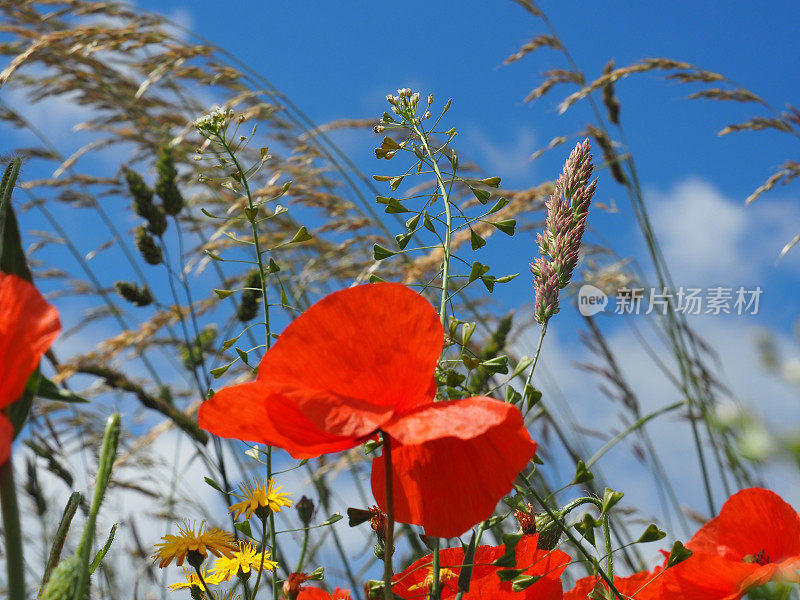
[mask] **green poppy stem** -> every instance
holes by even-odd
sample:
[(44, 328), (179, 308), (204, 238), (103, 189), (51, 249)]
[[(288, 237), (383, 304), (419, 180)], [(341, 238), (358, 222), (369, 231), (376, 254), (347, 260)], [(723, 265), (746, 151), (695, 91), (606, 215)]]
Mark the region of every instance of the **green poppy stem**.
[(387, 513), (386, 520), (385, 542), (384, 555), (384, 573), (383, 577), (384, 585), (384, 596), (385, 600), (392, 600), (393, 596), (391, 588), (393, 572), (392, 565), (392, 561), (394, 546), (394, 513), (393, 490), (393, 472), (391, 452), (391, 444), (389, 436), (385, 433), (381, 432), (383, 447), (382, 451), (384, 459), (385, 481), (385, 493)]
[(14, 479), (12, 462), (10, 458), (0, 466), (0, 502), (2, 509), (7, 569), (8, 600), (25, 600), (25, 595), (23, 547), (18, 504)]

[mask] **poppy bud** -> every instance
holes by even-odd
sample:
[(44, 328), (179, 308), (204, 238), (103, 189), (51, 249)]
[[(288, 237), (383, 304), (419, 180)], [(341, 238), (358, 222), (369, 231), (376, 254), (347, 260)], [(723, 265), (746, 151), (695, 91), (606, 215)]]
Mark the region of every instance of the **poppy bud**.
[(306, 496), (302, 496), (300, 500), (295, 505), (298, 515), (305, 527), (308, 527), (311, 521), (314, 511), (314, 502)]
[(282, 598), (285, 600), (296, 600), (302, 588), (301, 587), (310, 577), (305, 573), (292, 572), (284, 582), (282, 588)]

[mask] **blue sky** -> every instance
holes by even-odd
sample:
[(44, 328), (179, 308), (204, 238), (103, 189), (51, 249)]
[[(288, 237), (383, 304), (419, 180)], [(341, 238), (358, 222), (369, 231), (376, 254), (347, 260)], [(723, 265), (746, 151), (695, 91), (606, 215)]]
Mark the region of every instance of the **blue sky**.
[[(139, 0), (138, 6), (165, 14), (231, 52), (267, 78), (319, 124), (342, 118), (378, 117), (386, 108), (385, 95), (403, 86), (435, 95), (438, 103), (454, 98), (446, 122), (460, 130), (455, 146), (510, 188), (524, 188), (556, 176), (573, 141), (531, 163), (529, 156), (557, 135), (574, 136), (591, 116), (583, 103), (559, 116), (555, 105), (571, 90), (566, 84), (533, 105), (522, 100), (539, 83), (542, 70), (565, 67), (561, 54), (546, 48), (507, 67), (502, 61), (545, 28), (512, 1), (408, 2), (234, 2)], [(628, 78), (616, 85), (625, 133), (636, 160), (655, 228), (679, 286), (763, 286), (762, 311), (753, 317), (703, 317), (693, 324), (720, 353), (720, 367), (735, 397), (764, 416), (772, 428), (796, 424), (797, 387), (763, 374), (756, 364), (754, 334), (759, 326), (770, 329), (789, 358), (799, 353), (790, 333), (799, 312), (800, 249), (776, 263), (780, 249), (800, 228), (800, 207), (796, 187), (781, 187), (745, 208), (743, 200), (786, 160), (797, 156), (798, 139), (772, 132), (748, 132), (719, 138), (716, 133), (727, 124), (766, 114), (756, 106), (685, 99), (696, 87), (664, 81), (657, 72)], [(545, 2), (542, 7), (578, 64), (592, 80), (611, 57), (619, 67), (650, 56), (683, 60), (727, 76), (782, 110), (787, 102), (800, 103), (796, 81), (800, 81), (799, 4), (788, 0), (769, 2)], [(596, 391), (596, 380), (574, 368), (574, 363), (592, 360), (576, 337), (583, 323), (567, 299), (546, 340), (539, 385), (551, 396), (568, 398), (579, 421), (615, 427), (616, 409)], [(596, 201), (616, 205), (618, 212), (591, 211), (589, 241), (606, 243), (622, 256), (648, 263), (625, 191), (601, 171)], [(647, 410), (676, 401), (675, 392), (656, 373), (619, 317), (607, 315), (600, 320)], [(534, 250), (532, 233), (521, 233), (512, 240), (497, 235), (490, 243), (490, 262), (499, 271), (523, 274), (496, 295), (504, 310), (533, 301), (527, 268)], [(674, 450), (675, 439), (688, 439), (686, 426), (667, 420), (653, 433), (685, 500), (702, 510), (697, 475)], [(652, 505), (652, 491), (638, 481), (624, 445), (607, 456), (620, 474), (614, 485), (628, 492), (631, 505)], [(372, 133), (340, 132), (334, 137), (365, 173), (383, 173), (388, 165), (374, 159)], [(764, 475), (777, 490), (798, 502), (796, 472), (780, 465)], [(3, 146), (15, 146), (22, 138), (2, 129)], [(533, 352), (534, 338), (522, 338), (521, 351)]]

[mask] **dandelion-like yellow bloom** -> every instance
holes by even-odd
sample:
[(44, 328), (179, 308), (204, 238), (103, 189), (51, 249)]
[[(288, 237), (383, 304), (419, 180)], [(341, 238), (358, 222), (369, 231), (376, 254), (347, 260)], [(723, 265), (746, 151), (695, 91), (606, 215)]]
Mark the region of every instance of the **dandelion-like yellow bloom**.
[[(186, 580), (185, 582), (179, 582), (168, 585), (171, 592), (179, 589), (185, 589), (195, 587), (203, 589), (202, 583), (196, 571), (184, 567), (183, 570)], [(210, 574), (203, 568), (201, 568), (202, 577), (207, 585), (218, 585), (222, 580), (219, 579), (216, 574)]]
[(154, 563), (160, 560), (158, 567), (163, 568), (170, 564), (174, 558), (177, 566), (181, 566), (189, 553), (195, 553), (198, 557), (205, 559), (209, 552), (218, 557), (222, 556), (231, 557), (237, 549), (233, 536), (229, 533), (216, 528), (207, 529), (204, 521), (196, 534), (188, 524), (178, 525), (179, 535), (166, 534), (163, 538), (164, 542), (156, 545), (156, 551), (153, 555)]
[(244, 514), (248, 520), (260, 508), (266, 509), (273, 512), (279, 512), (282, 507), (293, 505), (287, 497), (288, 493), (279, 493), (283, 486), (276, 488), (274, 479), (267, 481), (263, 478), (259, 478), (252, 481), (239, 484), (239, 493), (232, 494), (243, 501), (230, 505), (229, 512), (234, 513), (236, 518)]
[[(252, 570), (256, 572), (260, 571), (262, 567), (262, 559), (261, 552), (258, 551), (254, 544), (247, 542), (240, 542), (239, 550), (230, 558), (224, 557), (220, 557), (215, 561), (213, 569), (213, 575), (220, 581), (225, 581), (237, 576), (240, 570), (244, 574), (249, 574)], [(277, 569), (278, 563), (268, 559), (272, 556), (269, 551), (264, 551), (263, 568), (269, 570)]]

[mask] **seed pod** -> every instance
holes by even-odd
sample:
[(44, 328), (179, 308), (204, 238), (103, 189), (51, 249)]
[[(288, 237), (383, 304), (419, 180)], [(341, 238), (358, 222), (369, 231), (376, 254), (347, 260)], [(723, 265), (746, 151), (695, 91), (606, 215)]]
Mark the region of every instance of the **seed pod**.
[(162, 200), (164, 212), (169, 215), (178, 215), (184, 206), (184, 200), (176, 183), (177, 171), (175, 167), (171, 151), (169, 148), (165, 147), (160, 152), (156, 165), (158, 176), (155, 187), (155, 191)]
[(146, 285), (141, 288), (135, 283), (131, 283), (122, 281), (117, 281), (114, 285), (117, 292), (121, 297), (130, 302), (136, 306), (143, 307), (152, 303), (153, 299), (152, 295), (149, 289)]
[(157, 265), (163, 262), (163, 257), (161, 249), (156, 244), (152, 236), (151, 236), (143, 226), (137, 229), (135, 240), (136, 246), (139, 251), (147, 263), (153, 265)]

